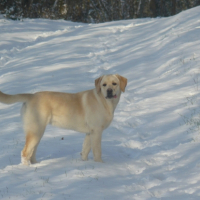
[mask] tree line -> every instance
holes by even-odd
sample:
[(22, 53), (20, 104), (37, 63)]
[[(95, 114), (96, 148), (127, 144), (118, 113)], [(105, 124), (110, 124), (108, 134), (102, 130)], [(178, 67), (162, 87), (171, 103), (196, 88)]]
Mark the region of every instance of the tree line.
[(139, 18), (152, 17), (165, 17), (169, 16), (174, 15), (184, 10), (200, 5), (200, 0), (1, 0), (0, 5), (0, 11), (5, 17), (13, 19), (32, 18), (40, 18), (59, 19), (72, 20), (70, 21), (89, 23), (95, 23), (118, 20), (127, 19)]

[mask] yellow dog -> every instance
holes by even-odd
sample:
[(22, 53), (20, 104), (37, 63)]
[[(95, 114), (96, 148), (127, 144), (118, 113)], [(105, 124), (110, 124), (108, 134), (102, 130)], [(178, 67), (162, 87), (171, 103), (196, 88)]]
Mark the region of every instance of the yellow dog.
[(26, 142), (24, 148), (21, 153), (21, 158), (22, 164), (27, 165), (36, 163), (36, 153), (37, 147), (44, 133), (47, 124), (51, 124), (55, 126), (80, 132), (87, 133), (84, 141), (81, 155), (83, 160), (87, 160), (89, 152), (92, 149), (95, 162), (102, 162), (101, 153), (101, 139), (103, 130), (109, 126), (112, 120), (115, 109), (120, 99), (121, 91), (124, 92), (127, 84), (127, 79), (119, 75), (104, 75), (95, 80), (95, 88), (91, 90), (81, 92), (73, 94), (71, 93), (49, 92), (40, 92), (33, 94), (26, 94), (8, 95), (0, 92), (0, 102), (7, 104), (10, 104), (18, 102), (23, 102), (22, 113), (25, 134), (26, 136)]

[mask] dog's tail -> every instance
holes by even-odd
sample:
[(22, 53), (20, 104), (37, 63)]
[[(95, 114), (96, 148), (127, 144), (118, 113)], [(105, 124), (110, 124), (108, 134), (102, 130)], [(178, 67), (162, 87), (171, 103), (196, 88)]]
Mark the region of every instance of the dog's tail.
[(11, 104), (19, 102), (26, 102), (31, 99), (31, 96), (32, 98), (33, 94), (21, 94), (11, 95), (5, 94), (0, 91), (0, 102), (6, 104)]

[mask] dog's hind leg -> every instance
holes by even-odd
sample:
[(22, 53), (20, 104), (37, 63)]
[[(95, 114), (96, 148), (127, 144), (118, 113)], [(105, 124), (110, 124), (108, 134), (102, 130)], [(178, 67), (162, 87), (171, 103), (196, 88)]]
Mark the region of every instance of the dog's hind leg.
[(29, 132), (26, 132), (26, 140), (24, 148), (22, 151), (21, 156), (21, 161), (23, 165), (27, 165), (36, 163), (37, 162), (36, 159), (36, 153), (37, 147), (40, 141), (43, 134), (43, 132), (40, 132), (38, 135), (38, 132), (31, 131), (27, 131)]
[(27, 165), (37, 163), (36, 159), (36, 155), (37, 147), (44, 133), (46, 126), (48, 122), (48, 119), (44, 113), (40, 112), (40, 108), (36, 108), (38, 107), (31, 105), (30, 103), (28, 104), (24, 104), (22, 108), (22, 114), (24, 126), (24, 129), (26, 140), (24, 148), (21, 153), (21, 160), (22, 164)]
[[(30, 160), (31, 164), (33, 164), (37, 163), (36, 157), (36, 153), (38, 145), (37, 145), (34, 150), (32, 156)], [(38, 144), (39, 144), (39, 143), (38, 142)]]
[(24, 148), (21, 153), (21, 160), (22, 164), (27, 165), (37, 163), (36, 159), (36, 155), (37, 147), (44, 133), (46, 127), (46, 123), (42, 123), (42, 119), (37, 116), (32, 115), (30, 116), (24, 116), (24, 124), (25, 137), (25, 141), (26, 139)]

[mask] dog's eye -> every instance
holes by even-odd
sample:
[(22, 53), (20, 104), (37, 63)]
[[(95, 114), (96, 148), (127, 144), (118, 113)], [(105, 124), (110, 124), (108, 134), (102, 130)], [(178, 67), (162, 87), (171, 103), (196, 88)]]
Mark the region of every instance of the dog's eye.
[(112, 85), (117, 85), (117, 83), (112, 83)]
[(104, 88), (107, 84), (103, 84)]

